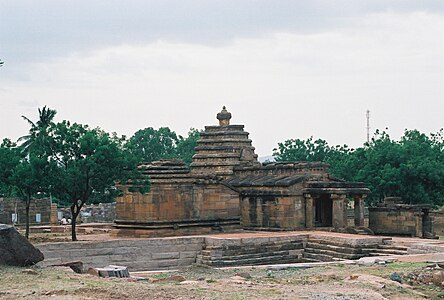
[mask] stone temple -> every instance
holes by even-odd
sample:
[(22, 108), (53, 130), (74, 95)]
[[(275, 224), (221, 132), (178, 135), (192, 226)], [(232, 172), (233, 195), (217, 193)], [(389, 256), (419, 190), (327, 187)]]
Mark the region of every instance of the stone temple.
[(125, 195), (117, 199), (114, 235), (145, 237), (197, 234), (238, 229), (269, 230), (283, 230), (340, 229), (347, 226), (347, 208), (350, 201), (354, 203), (354, 222), (357, 227), (364, 226), (364, 200), (369, 191), (363, 183), (348, 182), (332, 177), (328, 171), (329, 165), (321, 162), (281, 162), (260, 164), (248, 132), (244, 131), (244, 125), (230, 125), (231, 114), (224, 108), (216, 115), (220, 125), (205, 127), (195, 148), (196, 152), (189, 169), (181, 160), (163, 160), (140, 165), (139, 169), (151, 178), (151, 192), (144, 194), (134, 192), (130, 185), (120, 186)]

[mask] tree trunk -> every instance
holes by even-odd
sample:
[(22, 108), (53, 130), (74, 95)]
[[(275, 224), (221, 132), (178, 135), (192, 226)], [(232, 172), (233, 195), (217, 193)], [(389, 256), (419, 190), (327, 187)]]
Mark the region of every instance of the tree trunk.
[(26, 223), (25, 230), (25, 236), (28, 240), (29, 236), (29, 229), (30, 225), (29, 214), (30, 207), (31, 197), (30, 195), (27, 195), (27, 198), (25, 202), (25, 225)]
[(79, 211), (77, 205), (78, 204), (72, 204), (71, 207), (71, 218), (72, 216), (71, 223), (72, 221), (71, 226), (72, 241), (77, 241), (76, 230), (76, 221)]
[(85, 201), (83, 200), (76, 200), (78, 201), (73, 201), (73, 202), (70, 208), (71, 212), (72, 219), (71, 224), (72, 237), (72, 241), (77, 241), (76, 230), (77, 217), (78, 217), (82, 208), (85, 203)]

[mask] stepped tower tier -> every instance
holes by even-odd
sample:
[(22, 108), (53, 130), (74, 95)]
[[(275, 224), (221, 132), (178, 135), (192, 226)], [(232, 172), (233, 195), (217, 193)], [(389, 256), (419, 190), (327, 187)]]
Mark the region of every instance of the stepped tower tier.
[(225, 105), (221, 112), (216, 115), (219, 122), (219, 126), (206, 126), (205, 131), (200, 134), (200, 138), (197, 143), (196, 151), (191, 166), (191, 174), (196, 175), (214, 175), (222, 177), (222, 178), (232, 176), (234, 168), (239, 166), (246, 167), (261, 166), (257, 159), (257, 154), (253, 153), (255, 149), (252, 145), (252, 141), (248, 138), (249, 133), (244, 130), (244, 125), (230, 125), (231, 113), (226, 110)]

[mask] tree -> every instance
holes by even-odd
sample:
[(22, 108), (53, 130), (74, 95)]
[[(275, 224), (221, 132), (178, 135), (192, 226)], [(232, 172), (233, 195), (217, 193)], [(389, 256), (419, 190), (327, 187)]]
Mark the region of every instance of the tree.
[(25, 233), (26, 238), (29, 238), (29, 212), (31, 200), (37, 193), (45, 190), (51, 180), (49, 171), (50, 165), (46, 158), (37, 156), (32, 153), (25, 155), (16, 144), (5, 138), (0, 147), (0, 191), (2, 195), (6, 195), (12, 197), (19, 197), (25, 204), (25, 222), (26, 226)]
[(377, 130), (371, 141), (362, 147), (355, 149), (350, 149), (346, 145), (342, 146), (331, 147), (323, 140), (310, 138), (306, 140), (289, 140), (278, 144), (278, 149), (274, 149), (274, 155), (277, 161), (291, 160), (312, 161), (324, 161), (330, 164), (330, 173), (335, 176), (350, 181), (358, 181), (365, 182), (372, 192), (367, 199), (368, 204), (379, 202), (388, 196), (398, 196), (408, 203), (426, 203), (436, 205), (444, 205), (444, 134), (443, 130), (428, 136), (416, 130), (406, 130), (400, 141), (393, 141), (387, 132)]
[(184, 161), (188, 166), (191, 164), (193, 155), (195, 154), (195, 148), (197, 144), (197, 142), (200, 137), (200, 133), (197, 129), (191, 128), (186, 139), (181, 136), (179, 136), (179, 141), (177, 142), (176, 153), (177, 158), (178, 158)]
[(54, 194), (59, 198), (69, 200), (71, 204), (72, 224), (72, 240), (77, 241), (76, 230), (77, 218), (84, 204), (91, 198), (93, 194), (99, 192), (103, 193), (115, 189), (115, 185), (116, 181), (125, 182), (131, 178), (134, 182), (140, 180), (139, 184), (141, 193), (149, 190), (149, 181), (136, 172), (135, 160), (128, 159), (129, 155), (125, 153), (122, 144), (122, 139), (119, 139), (99, 129), (90, 129), (87, 125), (83, 125), (75, 123), (71, 124), (67, 120), (55, 125), (51, 129), (52, 147), (55, 151), (52, 159), (57, 162), (58, 166), (57, 171), (57, 180), (54, 184)]
[(319, 139), (313, 141), (313, 137), (311, 137), (306, 140), (294, 139), (287, 140), (282, 143), (278, 143), (278, 148), (273, 149), (273, 155), (277, 161), (291, 161), (289, 160), (298, 161), (326, 161), (329, 153), (332, 149), (325, 140)]
[(26, 224), (25, 237), (29, 238), (29, 214), (31, 199), (36, 196), (39, 192), (46, 191), (51, 181), (48, 176), (52, 173), (49, 171), (50, 165), (45, 157), (41, 157), (31, 154), (29, 156), (23, 157), (13, 170), (11, 178), (11, 183), (15, 191), (15, 195), (19, 197), (25, 204), (25, 216)]
[(35, 196), (37, 192), (44, 192), (48, 190), (50, 173), (48, 172), (50, 167), (49, 160), (49, 156), (51, 153), (49, 145), (48, 130), (49, 126), (53, 124), (53, 119), (57, 111), (47, 108), (46, 106), (39, 110), (39, 120), (35, 123), (25, 116), (21, 116), (31, 125), (28, 135), (19, 138), (19, 142), (23, 142), (19, 146), (21, 154), (18, 164), (12, 169), (12, 173), (9, 179), (9, 184), (12, 190), (25, 202), (26, 220), (26, 226), (25, 237), (29, 238), (29, 211), (31, 199)]
[(0, 196), (14, 196), (14, 189), (12, 183), (12, 178), (14, 170), (20, 162), (20, 152), (15, 143), (8, 139), (4, 139), (0, 146)]
[(176, 147), (179, 141), (179, 140), (175, 132), (170, 130), (168, 127), (162, 127), (157, 130), (150, 127), (138, 131), (130, 138), (126, 145), (131, 154), (135, 156), (138, 162), (150, 162), (166, 158), (176, 158)]
[(44, 106), (42, 109), (38, 108), (39, 116), (39, 120), (35, 123), (25, 116), (21, 117), (28, 122), (31, 127), (29, 131), (29, 134), (19, 138), (18, 142), (22, 142), (21, 146), (24, 152), (28, 153), (32, 151), (43, 151), (46, 153), (40, 153), (40, 155), (49, 154), (50, 149), (49, 146), (48, 128), (53, 124), (53, 120), (56, 114), (56, 110), (51, 109)]

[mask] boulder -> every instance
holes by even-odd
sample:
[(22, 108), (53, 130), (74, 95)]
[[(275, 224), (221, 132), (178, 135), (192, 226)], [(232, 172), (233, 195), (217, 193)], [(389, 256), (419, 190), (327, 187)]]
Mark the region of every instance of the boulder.
[(11, 226), (3, 224), (0, 224), (0, 265), (22, 266), (26, 266), (33, 265), (43, 260), (44, 258), (43, 254), (29, 242), (26, 238), (19, 234), (15, 228)]

